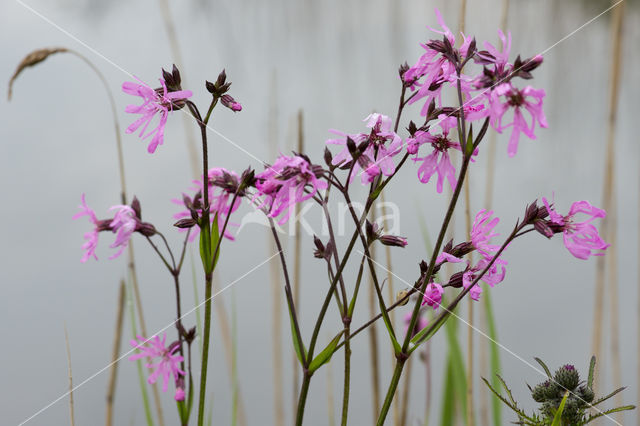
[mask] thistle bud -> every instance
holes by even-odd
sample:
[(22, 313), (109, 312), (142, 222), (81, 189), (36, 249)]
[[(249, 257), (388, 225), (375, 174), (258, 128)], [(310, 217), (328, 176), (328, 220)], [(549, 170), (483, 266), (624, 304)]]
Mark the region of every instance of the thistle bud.
[(554, 380), (562, 387), (567, 390), (572, 391), (578, 386), (579, 382), (579, 374), (573, 365), (567, 364), (555, 371)]

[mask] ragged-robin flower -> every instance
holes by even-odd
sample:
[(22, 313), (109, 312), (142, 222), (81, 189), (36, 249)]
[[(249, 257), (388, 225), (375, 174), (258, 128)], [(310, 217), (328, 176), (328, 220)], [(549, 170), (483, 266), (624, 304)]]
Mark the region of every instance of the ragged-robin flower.
[(402, 138), (393, 131), (393, 123), (390, 117), (375, 112), (365, 118), (366, 126), (372, 130), (368, 133), (348, 134), (330, 128), (329, 132), (336, 134), (340, 138), (328, 139), (326, 143), (332, 145), (339, 145), (344, 148), (332, 160), (332, 164), (336, 166), (344, 166), (354, 161), (348, 145), (348, 140), (351, 139), (356, 145), (358, 152), (358, 157), (351, 173), (350, 182), (360, 173), (362, 184), (369, 184), (379, 175), (391, 176), (395, 171), (394, 156), (401, 152), (403, 145)]
[(117, 205), (110, 208), (110, 210), (118, 210), (110, 223), (110, 227), (113, 232), (116, 233), (116, 241), (109, 247), (113, 248), (120, 247), (118, 251), (109, 258), (113, 259), (119, 256), (126, 247), (139, 222), (134, 211), (131, 206), (125, 205)]
[[(549, 214), (549, 221), (547, 223), (554, 233), (562, 232), (564, 244), (571, 254), (577, 258), (586, 260), (591, 256), (599, 256), (604, 254), (604, 251), (610, 246), (600, 236), (596, 227), (590, 223), (597, 218), (603, 218), (607, 215), (605, 211), (593, 206), (588, 201), (577, 201), (572, 204), (567, 215), (560, 215), (545, 198), (541, 198)], [(577, 214), (584, 214), (589, 217), (585, 220), (579, 223), (576, 219)]]
[[(418, 170), (418, 177), (421, 183), (428, 183), (433, 174), (437, 173), (438, 177), (436, 187), (437, 193), (442, 193), (445, 177), (454, 191), (457, 184), (456, 172), (449, 155), (449, 149), (461, 150), (460, 143), (449, 138), (450, 131), (458, 126), (456, 117), (441, 114), (438, 118), (438, 123), (442, 130), (442, 133), (434, 135), (431, 131), (417, 131), (414, 135), (410, 143), (412, 147), (407, 151), (410, 153), (416, 153), (416, 158), (413, 159), (414, 162), (422, 162)], [(433, 151), (425, 157), (418, 157), (417, 154), (419, 147), (424, 144), (429, 144)], [(477, 154), (476, 150), (473, 154)]]
[[(125, 129), (127, 133), (132, 133), (141, 128), (139, 135), (143, 140), (153, 135), (148, 147), (148, 153), (154, 153), (158, 145), (163, 144), (164, 131), (168, 116), (170, 111), (184, 107), (184, 100), (192, 96), (192, 92), (188, 90), (171, 90), (174, 88), (168, 88), (164, 78), (159, 78), (161, 87), (155, 90), (143, 82), (139, 80), (139, 83), (129, 82), (124, 82), (121, 89), (128, 94), (141, 97), (143, 102), (139, 105), (127, 105), (125, 112), (143, 115)], [(151, 123), (154, 119), (156, 115), (159, 115), (158, 124), (148, 130)]]
[(435, 310), (439, 307), (442, 300), (442, 296), (444, 292), (443, 287), (439, 284), (434, 282), (430, 282), (427, 286), (424, 293), (422, 305), (427, 305), (431, 307)]
[[(482, 277), (481, 280), (493, 287), (504, 280), (506, 271), (504, 266), (508, 263), (500, 258), (497, 258), (496, 260)], [(481, 258), (476, 265), (466, 270), (463, 274), (462, 281), (464, 288), (468, 288), (478, 275), (480, 273), (487, 267), (490, 261), (484, 258)], [(478, 301), (483, 289), (476, 283), (469, 292), (471, 299)]]
[(328, 186), (326, 181), (321, 178), (323, 171), (322, 167), (312, 164), (306, 156), (299, 154), (291, 156), (281, 155), (272, 166), (267, 166), (265, 170), (255, 176), (255, 184), (257, 191), (253, 199), (258, 202), (258, 208), (265, 209), (269, 217), (276, 218), (280, 216), (279, 225), (285, 224), (293, 211), (292, 207), (313, 197), (320, 190), (325, 190)]
[[(219, 167), (215, 167), (208, 170), (209, 187), (210, 221), (212, 224), (217, 213), (219, 233), (222, 231), (227, 216), (236, 211), (241, 206), (241, 198), (244, 194), (244, 191), (240, 191), (233, 205), (231, 203), (240, 183), (240, 179), (236, 172)], [(201, 179), (193, 180), (194, 186), (189, 189), (196, 194), (193, 199), (184, 193), (182, 199), (171, 199), (174, 204), (186, 208), (172, 216), (176, 219), (181, 220), (195, 216), (201, 217), (203, 205), (202, 198), (203, 184)], [(199, 234), (200, 227), (192, 226), (188, 241), (193, 241)], [(224, 237), (230, 240), (236, 239), (229, 230), (229, 226), (239, 226), (238, 224), (229, 222)], [(186, 229), (180, 229), (180, 231), (186, 232)]]
[(427, 98), (421, 111), (421, 115), (426, 116), (430, 102), (435, 99), (441, 106), (441, 90), (447, 84), (457, 84), (457, 78), (456, 64), (451, 61), (451, 56), (456, 56), (460, 59), (466, 57), (472, 40), (461, 33), (463, 41), (459, 49), (454, 48), (456, 44), (455, 36), (446, 25), (438, 9), (434, 10), (439, 24), (442, 27), (442, 31), (430, 28), (435, 33), (443, 35), (443, 40), (432, 40), (420, 45), (426, 50), (415, 64), (402, 74), (402, 80), (413, 90), (418, 92), (409, 99), (408, 104), (414, 103), (421, 99)]
[(95, 211), (88, 207), (86, 203), (85, 194), (83, 193), (81, 197), (81, 205), (78, 207), (82, 210), (73, 216), (74, 220), (84, 216), (88, 216), (90, 221), (95, 226), (91, 231), (84, 234), (85, 244), (82, 245), (82, 249), (86, 251), (81, 260), (84, 263), (91, 257), (98, 259), (95, 253), (98, 243), (98, 235), (100, 231), (110, 230), (109, 225), (112, 220), (98, 220), (96, 216)]
[(166, 334), (163, 334), (162, 340), (157, 335), (147, 339), (137, 335), (137, 342), (134, 338), (129, 342), (132, 346), (140, 351), (128, 358), (133, 361), (144, 358), (148, 358), (152, 359), (159, 358), (157, 361), (147, 363), (145, 367), (153, 369), (152, 373), (148, 378), (148, 383), (153, 384), (157, 381), (158, 377), (162, 377), (163, 381), (163, 392), (167, 392), (169, 380), (173, 375), (174, 383), (178, 381), (179, 377), (185, 375), (185, 372), (180, 368), (180, 364), (183, 360), (183, 356), (175, 354), (179, 347), (179, 342), (175, 341), (167, 347), (166, 344)]
[(490, 261), (495, 252), (499, 249), (498, 245), (490, 244), (491, 238), (501, 235), (493, 231), (499, 222), (499, 218), (491, 218), (493, 211), (487, 211), (486, 209), (482, 209), (477, 214), (473, 223), (471, 233), (471, 241), (476, 250), (480, 253), (483, 258)]

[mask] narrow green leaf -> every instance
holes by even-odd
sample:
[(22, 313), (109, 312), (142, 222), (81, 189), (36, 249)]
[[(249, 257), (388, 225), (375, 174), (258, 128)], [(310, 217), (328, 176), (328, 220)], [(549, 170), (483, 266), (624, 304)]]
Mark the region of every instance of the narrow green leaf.
[(595, 406), (611, 398), (617, 394), (621, 392), (626, 389), (626, 387), (622, 387), (617, 389), (605, 396), (600, 398), (591, 404), (593, 406)]
[[(212, 224), (211, 233), (211, 256), (213, 256), (213, 252), (218, 244), (220, 237), (219, 225), (218, 221), (219, 217), (217, 211)], [(217, 264), (221, 251), (221, 247), (220, 247), (213, 262), (212, 271), (214, 270)]]
[(625, 406), (617, 407), (615, 408), (600, 412), (596, 414), (591, 415), (585, 422), (584, 424), (590, 423), (592, 421), (596, 419), (604, 416), (610, 414), (622, 411), (626, 411), (635, 409), (637, 407), (633, 405), (627, 405)]
[(440, 424), (443, 426), (448, 426), (454, 424), (455, 408), (455, 400), (456, 402), (455, 394), (452, 364), (450, 359), (447, 359), (446, 373), (443, 379), (442, 401), (441, 406), (441, 420)]
[(589, 371), (588, 376), (587, 385), (591, 390), (593, 386), (593, 384), (595, 367), (596, 361), (596, 359), (595, 355), (591, 357)]
[(473, 126), (471, 123), (470, 127), (469, 132), (467, 136), (466, 147), (465, 152), (466, 150), (466, 156), (468, 157), (472, 155), (474, 149), (473, 138)]
[[(492, 380), (494, 387), (497, 387), (499, 382), (497, 374), (501, 371), (500, 353), (499, 348), (496, 342), (498, 341), (497, 330), (492, 303), (491, 291), (485, 291), (482, 298), (484, 303), (486, 319), (487, 321), (488, 335), (490, 339), (489, 345), (490, 353), (490, 367), (493, 373)], [(502, 426), (502, 407), (499, 401), (495, 397), (492, 401), (493, 422), (494, 426)], [(506, 385), (503, 380), (503, 384), (506, 389)]]
[[(460, 404), (460, 413), (467, 413), (467, 396), (466, 398), (467, 389), (466, 366), (463, 354), (458, 339), (458, 325), (453, 321), (448, 321), (445, 327), (445, 331), (447, 337), (448, 355), (452, 365), (453, 371), (453, 375), (454, 391), (456, 395), (456, 399)], [(462, 416), (465, 424), (467, 424), (466, 416)]]
[(311, 362), (308, 368), (309, 372), (312, 373), (318, 369), (319, 367), (328, 362), (335, 351), (336, 347), (339, 343), (340, 339), (344, 332), (344, 330), (334, 337), (329, 343)]
[(292, 310), (288, 309), (289, 315), (291, 332), (292, 336), (293, 343), (296, 355), (301, 365), (304, 365), (307, 356), (307, 352), (305, 347), (299, 336), (297, 335), (291, 311)]
[(538, 357), (534, 357), (534, 360), (540, 364), (544, 370), (549, 379), (553, 380), (552, 375), (549, 369), (545, 363), (539, 358)]
[(566, 391), (562, 400), (554, 416), (551, 426), (562, 426), (562, 416), (566, 402), (567, 399), (569, 395), (569, 391)]

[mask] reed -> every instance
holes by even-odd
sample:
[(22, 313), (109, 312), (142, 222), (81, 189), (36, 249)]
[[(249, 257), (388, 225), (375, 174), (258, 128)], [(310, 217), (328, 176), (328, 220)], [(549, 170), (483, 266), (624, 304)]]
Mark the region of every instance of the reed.
[[(282, 330), (282, 303), (281, 294), (282, 282), (280, 278), (277, 262), (269, 262), (269, 268), (271, 285), (272, 305), (272, 357), (274, 420), (274, 424), (279, 425), (285, 424), (284, 395), (283, 375)], [(277, 76), (274, 70), (271, 77), (269, 116), (268, 125), (268, 142), (270, 158), (276, 158), (278, 151), (278, 146), (277, 139), (278, 135), (277, 82)], [(267, 239), (267, 250), (272, 251), (271, 242)]]
[(73, 387), (72, 370), (71, 363), (70, 348), (68, 332), (65, 322), (64, 328), (66, 349), (68, 368), (69, 393), (69, 400), (70, 422), (70, 426), (75, 426), (74, 404), (73, 395)]
[(111, 426), (113, 423), (113, 404), (116, 387), (116, 382), (118, 366), (118, 362), (117, 361), (120, 354), (120, 347), (122, 332), (123, 331), (125, 300), (125, 284), (123, 279), (120, 282), (118, 297), (118, 305), (116, 317), (116, 323), (112, 347), (111, 367), (107, 389), (106, 400), (106, 417), (105, 422), (106, 426)]
[[(602, 204), (603, 209), (608, 212), (607, 217), (603, 219), (601, 235), (604, 240), (612, 243), (612, 250), (616, 237), (616, 213), (614, 208), (615, 202), (615, 127), (617, 120), (618, 104), (620, 80), (622, 39), (622, 25), (624, 13), (624, 2), (620, 2), (612, 11), (612, 21), (611, 25), (612, 37), (612, 52), (610, 73), (611, 74), (608, 109), (606, 154), (604, 158), (604, 178)], [(607, 273), (607, 260), (601, 256), (596, 260), (596, 281), (594, 299), (593, 334), (592, 339), (592, 352), (597, 359), (601, 359), (602, 349), (605, 297), (607, 292), (610, 298), (618, 298), (617, 268), (616, 264), (610, 264), (609, 279), (616, 280), (609, 283), (609, 291), (605, 292), (605, 277)], [(619, 334), (616, 310), (611, 312), (611, 331), (612, 353), (614, 357), (612, 364), (615, 371), (620, 359), (618, 338)], [(612, 308), (617, 307), (617, 299), (610, 302)], [(614, 254), (609, 253), (610, 262), (615, 259)], [(617, 380), (616, 375), (614, 370), (614, 380)], [(602, 380), (602, 371), (599, 378)], [(618, 388), (620, 384), (614, 383)]]

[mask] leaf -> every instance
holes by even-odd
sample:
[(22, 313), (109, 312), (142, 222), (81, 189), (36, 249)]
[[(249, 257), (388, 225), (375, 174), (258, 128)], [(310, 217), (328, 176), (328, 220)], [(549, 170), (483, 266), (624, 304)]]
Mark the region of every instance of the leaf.
[(562, 426), (562, 416), (567, 399), (569, 395), (569, 391), (566, 391), (558, 408), (554, 416), (551, 426)]
[(553, 380), (551, 373), (549, 369), (546, 365), (540, 358), (536, 357), (534, 357), (534, 360), (540, 364), (544, 370), (549, 379)]
[(288, 310), (289, 314), (291, 333), (295, 352), (300, 363), (304, 366), (307, 356), (307, 352), (303, 342), (301, 341), (300, 336), (297, 335), (295, 326), (293, 320), (292, 314), (290, 309)]
[(587, 385), (591, 390), (593, 386), (593, 384), (595, 367), (596, 361), (596, 359), (595, 355), (591, 357), (589, 371), (588, 376)]
[(319, 367), (328, 362), (335, 351), (340, 339), (344, 332), (344, 329), (329, 342), (329, 343), (311, 362), (308, 368), (309, 372), (312, 373), (318, 369)]
[(617, 389), (605, 396), (600, 398), (591, 404), (591, 406), (595, 406), (607, 400), (626, 389), (626, 387), (622, 387)]
[(636, 406), (632, 405), (627, 405), (625, 406), (617, 407), (615, 408), (600, 412), (596, 414), (592, 415), (586, 420), (584, 424), (590, 423), (592, 421), (603, 416), (617, 412), (624, 411), (632, 410), (636, 408)]
[[(212, 225), (211, 234), (211, 244), (212, 256), (215, 249), (221, 242), (219, 242), (220, 238), (220, 234), (218, 220), (218, 214), (216, 211)], [(213, 271), (217, 264), (221, 251), (221, 247), (219, 247), (211, 269)]]
[[(494, 374), (492, 381), (493, 384), (496, 388), (498, 383), (498, 378), (503, 384), (503, 385), (509, 394), (510, 392), (506, 386), (506, 384), (498, 374), (501, 370), (500, 354), (498, 346), (496, 342), (498, 341), (497, 330), (492, 304), (491, 291), (486, 291), (483, 296), (483, 300), (485, 308), (485, 314), (487, 322), (488, 334), (490, 340), (489, 344), (490, 352), (490, 367)], [(495, 426), (501, 426), (502, 420), (501, 405), (496, 398), (492, 402), (493, 422)]]
[(59, 47), (57, 48), (48, 48), (38, 49), (31, 52), (26, 56), (22, 60), (17, 67), (9, 82), (8, 87), (8, 100), (10, 101), (12, 98), (12, 93), (13, 83), (22, 72), (25, 69), (36, 65), (48, 58), (51, 55), (58, 53), (64, 52), (68, 52), (68, 49)]
[(444, 380), (442, 395), (441, 416), (441, 425), (445, 426), (454, 424), (455, 404), (456, 399), (454, 394), (453, 375), (451, 360), (447, 360), (446, 373)]

